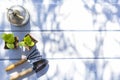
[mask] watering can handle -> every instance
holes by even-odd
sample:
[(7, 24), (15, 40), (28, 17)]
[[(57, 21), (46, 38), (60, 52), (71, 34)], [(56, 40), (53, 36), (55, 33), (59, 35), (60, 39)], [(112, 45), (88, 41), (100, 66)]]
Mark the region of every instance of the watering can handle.
[(8, 9), (7, 7), (8, 12), (11, 11), (11, 15), (12, 13), (15, 17), (16, 16), (21, 19), (24, 19), (24, 17), (19, 14), (18, 15), (18, 10), (14, 10), (14, 12), (12, 9)]
[(21, 16), (17, 14), (16, 15), (17, 17), (21, 19), (24, 19), (23, 16)]

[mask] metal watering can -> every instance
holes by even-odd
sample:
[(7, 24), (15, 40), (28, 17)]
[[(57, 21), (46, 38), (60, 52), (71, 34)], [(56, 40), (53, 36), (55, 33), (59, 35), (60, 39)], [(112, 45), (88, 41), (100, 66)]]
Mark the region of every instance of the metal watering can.
[(16, 5), (11, 7), (8, 9), (7, 7), (8, 12), (7, 10), (7, 17), (10, 23), (15, 26), (22, 26), (26, 24), (29, 20), (29, 16), (30, 17), (28, 12), (24, 7), (19, 5)]

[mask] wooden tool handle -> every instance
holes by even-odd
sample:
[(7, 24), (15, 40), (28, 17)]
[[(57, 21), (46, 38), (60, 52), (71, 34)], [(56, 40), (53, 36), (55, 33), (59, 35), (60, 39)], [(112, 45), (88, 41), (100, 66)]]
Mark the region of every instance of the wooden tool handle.
[(21, 16), (17, 14), (16, 15), (17, 17), (21, 19), (24, 19), (23, 16)]
[(26, 62), (28, 60), (26, 59), (23, 59), (19, 60), (19, 61), (15, 63), (10, 65), (7, 67), (6, 68), (6, 69), (4, 70), (9, 71), (22, 64)]
[(33, 68), (30, 68), (17, 74), (10, 77), (10, 80), (16, 80), (21, 77), (26, 75), (27, 74), (32, 72), (33, 70)]

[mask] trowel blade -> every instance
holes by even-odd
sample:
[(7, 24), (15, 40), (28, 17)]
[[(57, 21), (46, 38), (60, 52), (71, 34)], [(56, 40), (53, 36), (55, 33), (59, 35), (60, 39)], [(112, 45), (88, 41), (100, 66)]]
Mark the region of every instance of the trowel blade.
[(46, 74), (49, 68), (49, 64), (47, 64), (44, 68), (36, 73), (36, 77), (39, 78), (45, 74)]

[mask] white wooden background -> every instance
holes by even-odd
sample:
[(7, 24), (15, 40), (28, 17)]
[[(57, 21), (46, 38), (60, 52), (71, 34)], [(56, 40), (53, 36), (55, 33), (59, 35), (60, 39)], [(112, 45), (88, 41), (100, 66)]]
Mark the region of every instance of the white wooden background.
[[(22, 78), (22, 80), (120, 80), (120, 25), (120, 0), (1, 0), (0, 3), (0, 34), (5, 33), (14, 33), (21, 41), (25, 34), (30, 33), (34, 38), (38, 40), (38, 42), (36, 46), (40, 53), (45, 58), (49, 60), (49, 69), (47, 73), (41, 77), (37, 78), (35, 74), (28, 75)], [(12, 63), (18, 61), (13, 59), (20, 59), (23, 52), (21, 49), (13, 50), (7, 50), (3, 49), (4, 44), (3, 40), (0, 39), (0, 78), (3, 80), (9, 80), (10, 74), (16, 71), (20, 72), (21, 71), (29, 67), (31, 67), (31, 64), (27, 63), (24, 64), (18, 67), (10, 72), (5, 72), (5, 67)], [(14, 5), (19, 5), (23, 6), (29, 11), (30, 15), (30, 22), (26, 25), (22, 27), (17, 27), (13, 26), (8, 22), (6, 14), (7, 12), (6, 8), (8, 8)]]

